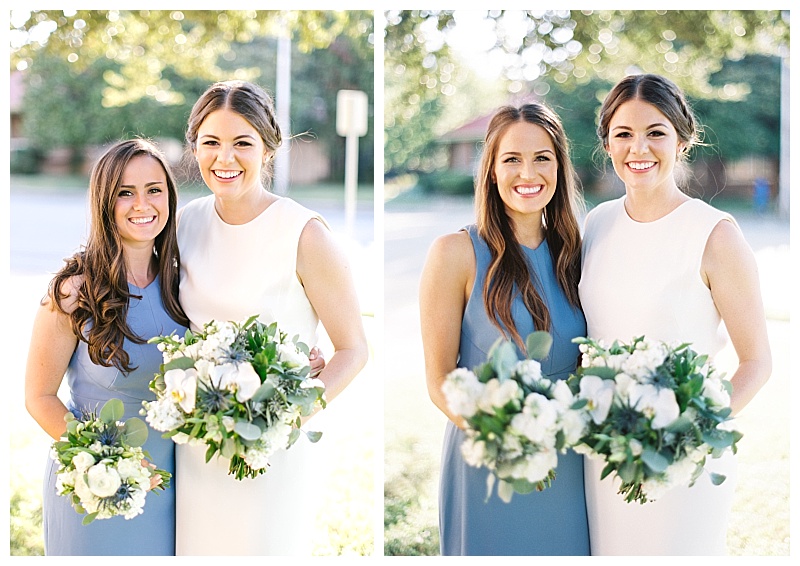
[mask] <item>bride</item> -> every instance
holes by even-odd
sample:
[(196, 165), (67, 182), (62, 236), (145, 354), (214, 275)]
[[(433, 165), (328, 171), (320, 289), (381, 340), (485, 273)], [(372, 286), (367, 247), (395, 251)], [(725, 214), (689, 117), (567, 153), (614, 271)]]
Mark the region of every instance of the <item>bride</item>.
[[(194, 330), (209, 321), (240, 321), (257, 314), (263, 323), (277, 321), (283, 330), (313, 348), (315, 344), (320, 320), (336, 350), (318, 377), (325, 383), (328, 403), (352, 381), (367, 361), (367, 348), (357, 296), (348, 263), (321, 216), (288, 198), (276, 196), (267, 190), (271, 160), (282, 139), (269, 95), (257, 85), (237, 80), (213, 84), (196, 102), (190, 115), (186, 137), (202, 176), (213, 195), (193, 200), (178, 213), (178, 240), (181, 257), (180, 302)], [(290, 449), (274, 455), (266, 472), (255, 479), (237, 480), (228, 475), (228, 459), (215, 458), (205, 463), (205, 446), (178, 445), (176, 453), (177, 485), (176, 551), (178, 555), (311, 555), (311, 528), (314, 524), (315, 478), (326, 473), (325, 462), (313, 462), (314, 452), (304, 434)]]
[[(674, 169), (698, 138), (696, 123), (681, 91), (668, 80), (658, 75), (630, 75), (618, 83), (607, 96), (601, 108), (598, 132), (618, 176), (625, 184), (625, 196), (598, 206), (586, 215), (580, 295), (590, 337), (610, 344), (616, 339), (627, 341), (642, 335), (654, 340), (690, 342), (694, 350), (713, 359), (730, 338), (740, 363), (730, 378), (733, 388), (731, 406), (734, 414), (745, 407), (771, 375), (771, 356), (755, 258), (733, 217), (683, 193), (677, 186)], [(602, 461), (586, 460), (585, 483), (592, 555), (725, 555), (727, 526), (735, 485), (736, 458), (729, 452), (718, 460), (708, 460), (707, 469), (728, 476), (722, 485), (714, 486), (705, 474), (691, 488), (675, 488), (656, 501), (642, 505), (624, 502), (611, 475), (601, 481)]]

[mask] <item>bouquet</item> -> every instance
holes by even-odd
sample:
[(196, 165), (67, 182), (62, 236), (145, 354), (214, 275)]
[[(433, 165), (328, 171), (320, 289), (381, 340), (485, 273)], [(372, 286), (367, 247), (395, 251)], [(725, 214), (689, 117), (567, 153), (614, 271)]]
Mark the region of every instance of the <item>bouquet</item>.
[[(254, 478), (266, 471), (271, 456), (275, 451), (290, 447), (300, 436), (301, 417), (312, 414), (318, 407), (325, 408), (324, 385), (321, 380), (309, 377), (308, 347), (279, 329), (276, 322), (266, 326), (254, 316), (243, 322), (206, 323), (199, 334), (188, 330), (183, 337), (173, 335), (151, 338), (162, 352), (164, 364), (149, 386), (157, 395), (156, 401), (145, 402), (143, 411), (150, 426), (179, 443), (193, 442), (207, 445), (206, 462), (217, 454), (230, 459), (229, 472), (239, 480), (245, 477)], [(311, 442), (318, 441), (322, 433), (304, 431)]]
[[(576, 450), (601, 459), (607, 463), (601, 474), (601, 480), (613, 472), (621, 481), (619, 492), (627, 502), (637, 501), (643, 504), (657, 499), (674, 486), (693, 485), (703, 471), (707, 456), (718, 458), (728, 449), (736, 453), (736, 444), (743, 435), (730, 427), (730, 402), (731, 384), (718, 373), (705, 355), (699, 355), (685, 343), (673, 346), (639, 337), (627, 344), (616, 341), (608, 348), (601, 342), (585, 338), (575, 339), (582, 352), (582, 362), (575, 375), (570, 377), (570, 385), (577, 397), (587, 401), (586, 409), (591, 416), (588, 432)], [(725, 476), (709, 472), (711, 481), (717, 486), (724, 481)]]
[(586, 425), (586, 413), (581, 407), (586, 402), (577, 401), (565, 381), (554, 381), (542, 375), (539, 359), (547, 357), (553, 338), (546, 332), (534, 332), (526, 338), (528, 358), (520, 360), (513, 345), (501, 338), (490, 350), (487, 361), (471, 371), (460, 367), (447, 375), (442, 388), (450, 410), (465, 419), (468, 427), (465, 431), (466, 438), (461, 448), (465, 462), (474, 467), (485, 466), (491, 471), (487, 479), (487, 501), (491, 494), (498, 479), (497, 496), (509, 503), (514, 492), (527, 493), (549, 487), (554, 478), (558, 452), (563, 452), (582, 438)]
[(79, 513), (86, 514), (82, 524), (86, 525), (97, 519), (108, 519), (118, 514), (129, 520), (142, 513), (147, 492), (151, 487), (151, 478), (158, 474), (162, 481), (152, 489), (165, 489), (169, 487), (171, 474), (147, 464), (143, 459), (149, 455), (141, 448), (148, 436), (148, 430), (144, 422), (135, 417), (124, 422), (120, 421), (124, 413), (124, 404), (118, 399), (111, 399), (104, 404), (98, 415), (93, 412), (85, 412), (77, 419), (71, 412), (66, 414), (67, 430), (59, 441), (53, 442), (51, 456), (59, 465), (56, 474), (56, 489), (59, 495), (70, 497), (73, 508)]

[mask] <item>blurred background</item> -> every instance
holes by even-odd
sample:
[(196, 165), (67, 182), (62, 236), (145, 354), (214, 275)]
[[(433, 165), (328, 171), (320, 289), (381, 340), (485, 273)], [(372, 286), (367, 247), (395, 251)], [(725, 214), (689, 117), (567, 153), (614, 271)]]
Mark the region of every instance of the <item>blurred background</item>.
[[(704, 145), (695, 149), (683, 174), (687, 192), (735, 215), (758, 260), (774, 363), (772, 379), (736, 420), (745, 435), (739, 452), (740, 474), (728, 537), (730, 555), (789, 555), (789, 362), (791, 283), (789, 220), (789, 11), (705, 11), (607, 10), (595, 11), (417, 10), (384, 12), (381, 24), (385, 46), (384, 163), (385, 356), (403, 363), (387, 363), (385, 392), (384, 553), (388, 555), (438, 555), (437, 497), (440, 453), (445, 417), (431, 404), (426, 390), (417, 298), (419, 277), (429, 245), (436, 237), (473, 223), (473, 175), (489, 119), (499, 106), (541, 99), (559, 113), (572, 144), (572, 158), (582, 182), (587, 208), (624, 194), (624, 186), (597, 153), (596, 119), (602, 100), (613, 85), (627, 74), (649, 72), (667, 76), (685, 91), (704, 130)], [(736, 359), (730, 347), (716, 359), (722, 370), (730, 372)]]
[[(375, 321), (380, 251), (374, 241), (374, 19), (371, 11), (106, 11), (12, 10), (9, 17), (10, 63), (10, 180), (9, 203), (10, 245), (7, 320), (14, 322), (2, 344), (11, 385), (8, 412), (14, 425), (10, 440), (10, 555), (42, 555), (41, 524), (42, 477), (50, 440), (24, 410), (23, 379), (31, 322), (52, 274), (61, 267), (63, 258), (77, 251), (87, 232), (86, 190), (90, 168), (109, 143), (139, 135), (155, 140), (171, 160), (179, 186), (180, 204), (209, 193), (185, 155), (184, 130), (194, 100), (214, 81), (238, 78), (256, 82), (273, 94), (285, 142), (277, 154), (273, 190), (322, 213), (349, 254), (360, 294), (363, 317), (372, 353), (366, 368), (345, 393), (315, 419), (315, 427), (325, 432), (318, 446), (332, 466), (318, 473), (324, 496), (322, 515), (306, 525), (317, 555), (370, 555), (375, 550), (382, 507), (379, 428), (362, 426), (381, 418), (379, 381), (375, 365), (378, 330)], [(344, 90), (366, 94), (367, 132), (358, 135), (356, 159), (346, 154), (353, 147), (337, 128), (337, 94)], [(330, 356), (333, 350), (323, 332), (321, 347)], [(346, 199), (346, 183), (354, 187), (354, 199)]]

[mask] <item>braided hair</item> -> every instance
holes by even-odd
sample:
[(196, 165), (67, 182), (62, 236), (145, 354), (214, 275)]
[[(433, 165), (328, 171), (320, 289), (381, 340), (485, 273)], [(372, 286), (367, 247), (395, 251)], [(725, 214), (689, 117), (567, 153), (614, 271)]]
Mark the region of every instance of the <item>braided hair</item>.
[(680, 157), (685, 157), (692, 146), (700, 144), (700, 128), (688, 103), (681, 89), (670, 80), (662, 76), (654, 74), (639, 74), (627, 76), (616, 84), (606, 97), (600, 110), (597, 133), (604, 149), (608, 147), (608, 138), (610, 122), (620, 105), (631, 100), (641, 100), (654, 106), (667, 117), (675, 129), (679, 140), (685, 144)]
[[(194, 105), (190, 114), (185, 138), (192, 152), (197, 149), (198, 130), (208, 115), (217, 110), (228, 109), (242, 116), (259, 134), (267, 151), (272, 155), (282, 143), (282, 135), (277, 120), (272, 97), (263, 89), (254, 83), (238, 80), (232, 80), (214, 83), (202, 94)], [(267, 187), (271, 184), (273, 162), (271, 158), (261, 170)]]

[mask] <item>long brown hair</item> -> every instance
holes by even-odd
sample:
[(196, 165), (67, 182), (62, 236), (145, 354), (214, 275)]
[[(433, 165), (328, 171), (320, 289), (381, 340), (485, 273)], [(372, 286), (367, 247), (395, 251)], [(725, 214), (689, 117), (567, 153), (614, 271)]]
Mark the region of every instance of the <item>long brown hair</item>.
[[(132, 139), (115, 143), (100, 158), (92, 170), (89, 187), (91, 223), (87, 241), (82, 250), (65, 260), (66, 264), (52, 279), (48, 292), (49, 298), (59, 310), (69, 316), (72, 330), (79, 339), (87, 343), (90, 358), (93, 363), (107, 367), (113, 366), (127, 374), (135, 368), (130, 366), (130, 358), (123, 348), (125, 338), (139, 345), (147, 341), (133, 332), (127, 324), (127, 310), (131, 297), (142, 298), (129, 292), (124, 253), (114, 215), (114, 208), (124, 171), (133, 157), (144, 155), (151, 157), (161, 164), (167, 179), (169, 215), (165, 227), (155, 239), (154, 252), (157, 258), (161, 287), (161, 296), (165, 309), (175, 322), (188, 326), (188, 320), (178, 303), (179, 257), (176, 234), (177, 187), (166, 159), (159, 149), (151, 142), (141, 139)], [(68, 314), (62, 303), (69, 295), (62, 290), (62, 285), (72, 276), (80, 276), (82, 281), (77, 290), (76, 308)]]
[(577, 178), (569, 156), (569, 144), (559, 117), (546, 105), (534, 101), (520, 107), (504, 106), (495, 113), (488, 127), (476, 182), (476, 210), (478, 234), (488, 243), (492, 258), (488, 270), (483, 295), (485, 309), (494, 325), (512, 339), (525, 351), (523, 341), (513, 321), (511, 307), (514, 297), (520, 294), (537, 330), (551, 331), (551, 320), (549, 310), (533, 284), (535, 275), (515, 235), (493, 175), (500, 140), (511, 125), (522, 121), (541, 126), (550, 136), (555, 149), (558, 167), (557, 183), (554, 195), (543, 211), (545, 236), (555, 268), (557, 281), (570, 303), (576, 307), (580, 306), (577, 286), (580, 276), (581, 241), (577, 215), (581, 205)]

